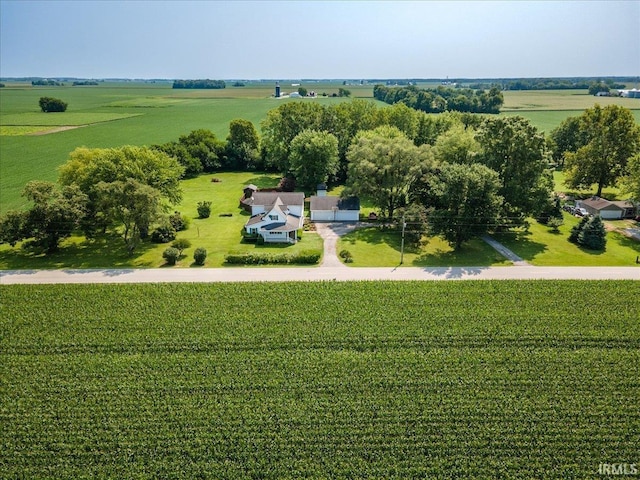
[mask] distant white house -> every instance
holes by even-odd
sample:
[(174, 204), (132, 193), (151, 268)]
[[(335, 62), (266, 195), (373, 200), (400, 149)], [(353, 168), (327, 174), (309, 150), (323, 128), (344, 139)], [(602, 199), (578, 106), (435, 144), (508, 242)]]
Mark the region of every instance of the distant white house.
[(358, 197), (353, 197), (343, 198), (336, 196), (330, 196), (326, 194), (326, 185), (319, 185), (317, 191), (317, 195), (310, 197), (310, 217), (311, 221), (342, 222), (358, 221), (360, 213), (360, 202)]
[(261, 192), (253, 191), (250, 197), (245, 197), (242, 201), (244, 208), (250, 208), (251, 216), (245, 225), (245, 230), (248, 235), (261, 236), (265, 242), (274, 243), (297, 243), (297, 232), (303, 228), (304, 220), (304, 192)]
[(595, 196), (588, 199), (582, 200), (578, 200), (575, 205), (579, 208), (584, 208), (588, 214), (594, 215), (598, 215), (603, 219), (615, 219), (632, 218), (635, 216), (636, 208), (630, 201), (610, 201), (600, 197)]

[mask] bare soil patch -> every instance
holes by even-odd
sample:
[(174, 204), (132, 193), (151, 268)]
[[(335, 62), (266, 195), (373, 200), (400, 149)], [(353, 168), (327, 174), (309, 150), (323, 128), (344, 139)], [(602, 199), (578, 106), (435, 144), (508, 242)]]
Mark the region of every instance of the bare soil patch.
[(60, 132), (79, 128), (88, 126), (86, 125), (73, 125), (71, 126), (62, 126), (48, 129), (36, 132), (29, 134), (29, 136), (38, 136), (56, 133)]

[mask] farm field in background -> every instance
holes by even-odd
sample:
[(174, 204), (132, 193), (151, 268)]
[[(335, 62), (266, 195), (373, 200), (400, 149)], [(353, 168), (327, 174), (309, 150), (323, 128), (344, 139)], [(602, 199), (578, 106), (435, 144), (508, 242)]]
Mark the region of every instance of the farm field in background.
[[(100, 85), (96, 87), (6, 87), (0, 89), (0, 201), (0, 215), (9, 210), (23, 207), (25, 203), (20, 194), (25, 184), (32, 179), (55, 181), (57, 177), (57, 168), (65, 162), (76, 147), (103, 148), (125, 145), (148, 145), (165, 143), (193, 130), (204, 128), (213, 131), (221, 140), (226, 138), (230, 121), (237, 118), (249, 120), (259, 129), (261, 120), (265, 118), (268, 111), (287, 101), (316, 101), (325, 104), (343, 102), (344, 98), (290, 99), (268, 98), (273, 92), (273, 85), (215, 90), (174, 90), (169, 85), (120, 83)], [(39, 113), (38, 99), (42, 96), (61, 98), (70, 104), (66, 113)], [(91, 124), (85, 127), (36, 136), (34, 133), (50, 129), (37, 126), (73, 126)], [(331, 94), (343, 85), (334, 83), (317, 85)], [(366, 87), (370, 97), (372, 87)]]
[(334, 282), (267, 284), (35, 285), (0, 286), (2, 305), (0, 352), (5, 389), (0, 406), (3, 432), (0, 466), (1, 478), (353, 478), (587, 478), (596, 475), (600, 462), (634, 462), (640, 425), (640, 387), (637, 381), (640, 345), (635, 299), (640, 295), (639, 282), (535, 281), (469, 282)]
[[(23, 84), (9, 84), (0, 91), (0, 213), (25, 205), (20, 193), (25, 183), (33, 179), (56, 181), (57, 168), (66, 161), (70, 152), (79, 146), (94, 148), (128, 145), (148, 145), (168, 142), (199, 128), (209, 129), (222, 139), (227, 138), (229, 121), (239, 118), (250, 120), (258, 129), (268, 110), (277, 107), (282, 101), (317, 101), (326, 104), (348, 100), (343, 98), (279, 99), (270, 98), (273, 92), (273, 84), (269, 82), (250, 82), (244, 87), (229, 87), (218, 90), (188, 90), (172, 89), (170, 83), (107, 82), (98, 86), (80, 87), (33, 87)], [(640, 102), (636, 99), (593, 97), (581, 91), (560, 91), (505, 91), (504, 115), (522, 115), (547, 134), (568, 116), (580, 114), (583, 110), (596, 104), (617, 103), (631, 108), (640, 123)], [(372, 100), (372, 85), (344, 85), (340, 82), (302, 83), (307, 89), (331, 95), (343, 87), (349, 89), (354, 97), (368, 98)], [(69, 110), (62, 114), (46, 114), (39, 112), (38, 99), (42, 96), (60, 97), (69, 103)], [(89, 125), (82, 128), (67, 129), (57, 128), (56, 133), (33, 135), (54, 127)], [(297, 88), (282, 81), (282, 91), (291, 91)]]

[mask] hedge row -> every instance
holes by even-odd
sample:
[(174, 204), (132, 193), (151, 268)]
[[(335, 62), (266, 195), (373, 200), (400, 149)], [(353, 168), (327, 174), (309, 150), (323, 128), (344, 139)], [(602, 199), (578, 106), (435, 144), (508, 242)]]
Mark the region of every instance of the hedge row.
[(284, 264), (318, 264), (322, 253), (318, 250), (306, 250), (296, 253), (281, 253), (277, 254), (269, 253), (230, 253), (225, 256), (225, 263), (229, 264), (244, 265)]

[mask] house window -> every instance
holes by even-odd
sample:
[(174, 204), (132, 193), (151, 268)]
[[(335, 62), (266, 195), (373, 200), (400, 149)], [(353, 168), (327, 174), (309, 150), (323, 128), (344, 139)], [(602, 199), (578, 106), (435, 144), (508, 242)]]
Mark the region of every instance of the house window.
[(272, 235), (282, 235), (283, 232), (277, 231), (275, 232), (271, 232)]
[(273, 221), (277, 221), (278, 220), (278, 216), (276, 215), (269, 215), (269, 219)]

